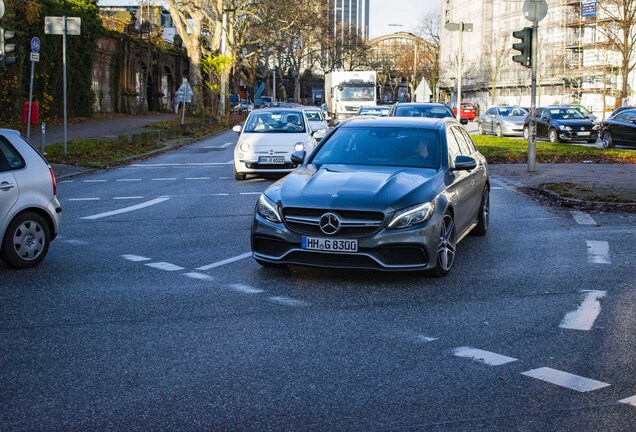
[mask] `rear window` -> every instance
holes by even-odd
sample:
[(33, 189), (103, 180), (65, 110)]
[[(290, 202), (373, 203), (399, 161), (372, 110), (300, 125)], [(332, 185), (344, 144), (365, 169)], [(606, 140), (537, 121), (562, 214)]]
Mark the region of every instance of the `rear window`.
[(398, 106), (395, 111), (395, 116), (404, 117), (415, 117), (438, 118), (452, 117), (454, 116), (452, 112), (449, 108), (442, 106), (421, 107), (411, 106)]

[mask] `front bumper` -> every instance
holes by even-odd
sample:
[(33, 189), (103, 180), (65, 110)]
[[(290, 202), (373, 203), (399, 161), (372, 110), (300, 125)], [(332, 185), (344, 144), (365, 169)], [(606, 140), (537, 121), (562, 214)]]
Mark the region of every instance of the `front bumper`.
[(598, 130), (589, 131), (591, 135), (581, 136), (577, 134), (581, 132), (562, 130), (558, 130), (558, 134), (560, 139), (564, 141), (580, 141), (597, 140), (599, 136)]
[[(288, 264), (315, 267), (360, 269), (368, 269), (386, 271), (400, 271), (429, 270), (436, 266), (436, 254), (439, 238), (441, 218), (436, 214), (427, 222), (419, 226), (398, 230), (389, 230), (381, 227), (375, 234), (358, 238), (358, 253), (325, 252), (301, 249), (302, 234), (289, 230), (284, 223), (273, 223), (256, 214), (252, 228), (251, 241), (253, 258), (275, 264)], [(333, 238), (343, 238), (334, 235)]]
[(502, 130), (502, 134), (505, 136), (523, 136), (523, 125), (509, 125), (501, 124)]

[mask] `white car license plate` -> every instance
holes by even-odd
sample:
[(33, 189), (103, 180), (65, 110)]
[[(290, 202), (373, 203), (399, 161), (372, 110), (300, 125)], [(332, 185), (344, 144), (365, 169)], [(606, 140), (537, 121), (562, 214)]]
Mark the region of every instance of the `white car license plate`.
[(358, 252), (358, 239), (333, 239), (309, 237), (303, 236), (302, 239), (302, 249), (333, 252)]
[(590, 132), (588, 131), (584, 132), (578, 132), (577, 135), (580, 136), (589, 136), (590, 134)]
[(285, 164), (285, 160), (284, 156), (260, 156), (258, 159), (258, 163), (261, 164)]

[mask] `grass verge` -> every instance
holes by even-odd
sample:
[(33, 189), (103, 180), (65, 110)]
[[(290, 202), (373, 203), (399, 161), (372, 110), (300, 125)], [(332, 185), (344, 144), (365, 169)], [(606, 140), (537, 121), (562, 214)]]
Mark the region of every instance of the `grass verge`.
[(96, 168), (106, 168), (126, 158), (143, 154), (164, 147), (164, 144), (158, 142), (136, 143), (130, 143), (123, 145), (114, 140), (106, 139), (86, 139), (84, 140), (75, 140), (68, 143), (66, 156), (64, 153), (64, 148), (63, 143), (54, 144), (46, 147), (47, 155), (47, 160), (51, 163), (55, 163)]

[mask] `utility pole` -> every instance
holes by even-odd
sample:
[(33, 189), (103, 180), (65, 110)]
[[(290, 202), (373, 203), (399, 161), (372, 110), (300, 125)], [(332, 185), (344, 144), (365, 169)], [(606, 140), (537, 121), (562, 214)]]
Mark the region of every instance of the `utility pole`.
[(457, 120), (460, 121), (461, 119), (461, 109), (462, 89), (463, 67), (463, 32), (473, 32), (473, 23), (467, 23), (463, 22), (455, 23), (449, 22), (445, 24), (445, 29), (449, 31), (459, 31), (459, 50), (457, 86)]

